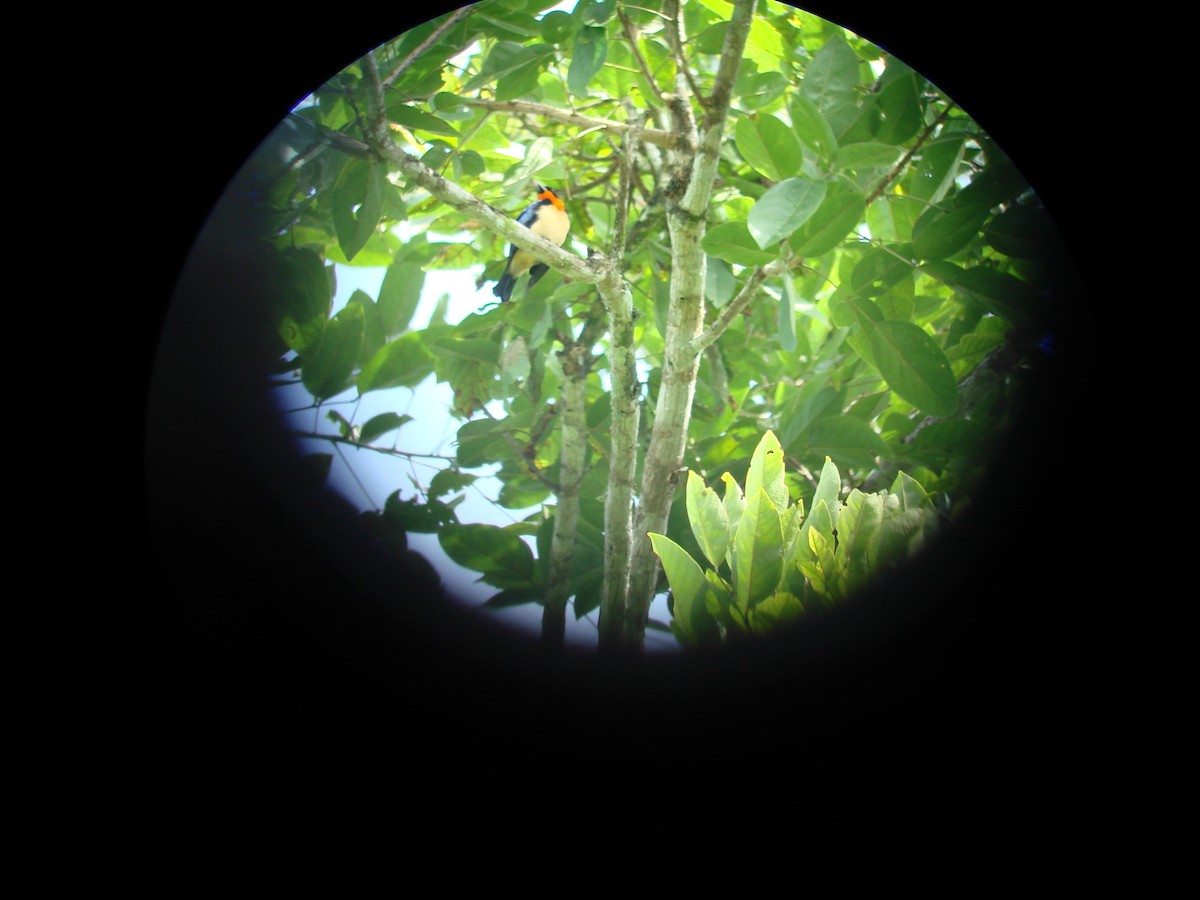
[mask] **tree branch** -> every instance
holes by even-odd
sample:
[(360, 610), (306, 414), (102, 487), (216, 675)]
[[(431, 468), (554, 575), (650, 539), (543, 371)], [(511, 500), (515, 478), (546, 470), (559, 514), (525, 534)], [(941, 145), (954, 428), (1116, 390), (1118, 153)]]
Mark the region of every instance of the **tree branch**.
[(677, 84), (680, 72), (691, 95), (703, 106), (706, 101), (694, 79), (692, 72), (683, 51), (683, 47), (686, 40), (680, 19), (681, 7), (678, 0), (666, 0), (663, 7), (665, 22), (664, 32), (667, 37), (667, 43), (676, 64)]
[(724, 308), (719, 316), (706, 330), (691, 341), (689, 350), (697, 354), (701, 353), (720, 337), (732, 322), (757, 295), (759, 289), (767, 278), (786, 272), (788, 268), (787, 262), (781, 259), (756, 268), (745, 280), (737, 296)]
[(954, 108), (955, 104), (950, 103), (935, 120), (927, 125), (919, 137), (904, 155), (882, 179), (878, 185), (866, 196), (865, 201), (868, 206), (885, 192), (887, 188), (900, 174), (908, 164), (921, 146), (931, 137), (934, 132), (945, 120)]
[[(757, 0), (735, 0), (713, 91), (694, 153), (675, 152), (667, 191), (668, 228), (672, 244), (672, 272), (663, 364), (652, 435), (645, 456), (626, 604), (617, 646), (604, 647), (607, 635), (601, 630), (602, 649), (631, 653), (640, 652), (649, 608), (654, 596), (660, 566), (646, 533), (666, 533), (676, 476), (683, 460), (700, 356), (693, 344), (704, 323), (705, 255), (702, 248), (705, 223), (731, 99)], [(691, 106), (683, 96), (668, 107), (683, 144), (696, 140), (695, 126), (690, 124)]]
[[(628, 124), (607, 119), (592, 117), (554, 107), (549, 105), (520, 100), (500, 101), (462, 97), (458, 99), (465, 105), (489, 109), (494, 111), (536, 115), (545, 119), (561, 123), (602, 130), (621, 136), (632, 127)], [(676, 146), (676, 137), (673, 132), (656, 129), (644, 129), (641, 140), (671, 149)]]
[(663, 96), (638, 45), (639, 34), (634, 24), (628, 17), (622, 8), (618, 7), (617, 13), (632, 52), (653, 95), (661, 106), (663, 100)]
[(597, 283), (604, 275), (604, 259), (597, 257), (583, 260), (534, 233), (511, 216), (496, 209), (468, 192), (396, 146), (387, 125), (382, 84), (373, 54), (369, 54), (362, 60), (370, 114), (366, 129), (369, 141), (380, 157), (411, 182), (416, 184), (444, 203), (477, 219), (489, 230), (521, 248), (532, 253), (549, 266), (569, 278), (588, 283)]
[(472, 8), (469, 4), (453, 12), (424, 40), (405, 57), (401, 62), (380, 84), (384, 91), (389, 90), (399, 77), (434, 43), (439, 39), (451, 28), (464, 18), (471, 13)]

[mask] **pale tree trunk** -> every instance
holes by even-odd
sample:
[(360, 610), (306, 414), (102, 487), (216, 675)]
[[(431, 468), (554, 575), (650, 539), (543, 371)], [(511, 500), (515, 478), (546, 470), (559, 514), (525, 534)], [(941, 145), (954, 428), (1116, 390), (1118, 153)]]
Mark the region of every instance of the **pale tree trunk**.
[[(665, 192), (672, 257), (669, 307), (663, 368), (652, 433), (646, 455), (635, 523), (627, 589), (618, 622), (605, 624), (602, 610), (601, 648), (604, 652), (637, 654), (642, 649), (645, 627), (658, 576), (658, 562), (647, 536), (648, 532), (665, 532), (677, 477), (682, 464), (700, 357), (703, 350), (698, 341), (704, 322), (705, 255), (701, 245), (734, 83), (737, 77), (757, 0), (736, 0), (711, 96), (695, 97), (683, 50), (685, 41), (675, 3), (663, 7), (672, 20), (667, 30), (680, 73), (674, 96), (667, 98), (677, 148), (669, 152)], [(692, 109), (705, 108), (704, 119), (698, 124), (693, 120)], [(609, 616), (618, 612), (610, 606)]]
[(556, 493), (557, 500), (547, 570), (547, 588), (542, 623), (542, 643), (545, 650), (555, 652), (562, 650), (565, 634), (566, 608), (570, 593), (570, 581), (580, 509), (580, 488), (584, 473), (587, 444), (585, 413), (588, 348), (573, 344), (561, 353), (563, 376), (557, 407), (561, 431), (561, 448), (559, 456), (559, 478)]

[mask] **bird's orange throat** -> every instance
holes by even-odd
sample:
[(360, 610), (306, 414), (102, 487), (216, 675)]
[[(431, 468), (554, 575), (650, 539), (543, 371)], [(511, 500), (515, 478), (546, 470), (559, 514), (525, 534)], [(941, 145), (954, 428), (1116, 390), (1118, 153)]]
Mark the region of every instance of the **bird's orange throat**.
[(565, 206), (562, 200), (555, 194), (551, 191), (547, 190), (542, 192), (537, 195), (537, 200), (546, 200), (552, 203), (559, 211), (565, 211)]

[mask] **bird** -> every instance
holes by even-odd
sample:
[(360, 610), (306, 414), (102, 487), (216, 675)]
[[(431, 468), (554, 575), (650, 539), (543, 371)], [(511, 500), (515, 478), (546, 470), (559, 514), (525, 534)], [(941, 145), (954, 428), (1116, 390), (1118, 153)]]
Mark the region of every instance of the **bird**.
[[(517, 221), (535, 233), (561, 247), (571, 227), (563, 202), (552, 189), (536, 183), (537, 192), (536, 199), (522, 212)], [(510, 299), (516, 278), (528, 272), (529, 276), (528, 287), (532, 287), (548, 269), (547, 265), (538, 261), (534, 255), (512, 244), (510, 248), (505, 270), (493, 289), (493, 294), (505, 302)]]

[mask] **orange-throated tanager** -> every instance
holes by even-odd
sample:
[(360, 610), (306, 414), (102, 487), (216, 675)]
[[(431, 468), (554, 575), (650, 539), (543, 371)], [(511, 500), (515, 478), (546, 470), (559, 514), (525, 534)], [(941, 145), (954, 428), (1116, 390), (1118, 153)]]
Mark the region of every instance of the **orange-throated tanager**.
[[(517, 220), (536, 234), (560, 246), (565, 241), (570, 225), (562, 200), (549, 188), (537, 183), (538, 195)], [(510, 246), (508, 260), (503, 274), (493, 289), (493, 293), (503, 302), (509, 301), (516, 278), (528, 272), (530, 276), (527, 287), (532, 287), (548, 269), (547, 265), (538, 261), (534, 255), (514, 245)]]

